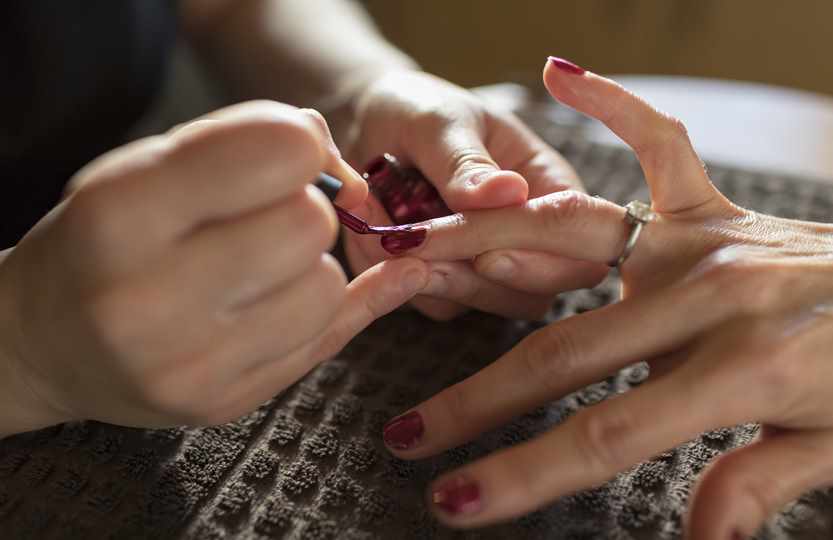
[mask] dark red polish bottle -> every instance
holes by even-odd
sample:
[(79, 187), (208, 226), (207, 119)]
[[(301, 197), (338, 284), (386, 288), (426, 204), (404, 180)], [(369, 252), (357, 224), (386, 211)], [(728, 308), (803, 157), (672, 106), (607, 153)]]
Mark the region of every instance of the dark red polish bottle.
[(389, 154), (385, 154), (373, 160), (367, 167), (363, 177), (368, 183), (370, 191), (380, 202), (386, 210), (395, 224), (400, 225), (419, 222), (452, 214), (435, 188), (422, 174), (417, 168), (403, 167), (395, 157)]

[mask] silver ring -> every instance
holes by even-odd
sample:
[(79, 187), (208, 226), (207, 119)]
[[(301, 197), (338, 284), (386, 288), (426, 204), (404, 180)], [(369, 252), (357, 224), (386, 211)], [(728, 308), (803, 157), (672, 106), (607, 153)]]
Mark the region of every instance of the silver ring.
[(631, 228), (623, 250), (619, 257), (609, 263), (610, 267), (620, 268), (625, 261), (631, 254), (634, 249), (643, 227), (648, 223), (654, 220), (655, 216), (649, 204), (638, 200), (629, 202), (626, 206), (625, 221)]

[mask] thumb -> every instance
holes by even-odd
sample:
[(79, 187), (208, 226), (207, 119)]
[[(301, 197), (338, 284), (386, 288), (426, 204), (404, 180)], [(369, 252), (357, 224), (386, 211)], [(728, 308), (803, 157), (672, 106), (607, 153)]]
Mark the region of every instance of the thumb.
[(384, 261), (363, 272), (348, 285), (346, 298), (334, 320), (319, 340), (312, 357), (315, 362), (331, 357), (339, 351), (355, 336), (374, 321), (406, 303), (425, 287), (429, 278), (426, 264), (420, 259), (405, 257)]
[(463, 123), (454, 123), (450, 121), (438, 128), (432, 124), (429, 131), (415, 133), (413, 137), (414, 143), (409, 149), (409, 157), (436, 188), (450, 209), (457, 211), (481, 208), (494, 208), (524, 203), (527, 199), (529, 188), (523, 177), (515, 171), (501, 169), (491, 156), (484, 144), (484, 134), (480, 133), (477, 127)]

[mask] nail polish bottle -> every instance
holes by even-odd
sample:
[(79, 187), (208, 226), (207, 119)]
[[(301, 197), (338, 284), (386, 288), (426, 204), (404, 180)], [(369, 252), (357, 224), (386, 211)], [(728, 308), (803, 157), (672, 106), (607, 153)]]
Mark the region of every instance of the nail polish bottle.
[(403, 167), (395, 157), (389, 154), (385, 154), (370, 162), (363, 176), (368, 183), (370, 191), (380, 202), (386, 210), (395, 224), (399, 225), (419, 222), (452, 214), (435, 188), (422, 174), (417, 168)]

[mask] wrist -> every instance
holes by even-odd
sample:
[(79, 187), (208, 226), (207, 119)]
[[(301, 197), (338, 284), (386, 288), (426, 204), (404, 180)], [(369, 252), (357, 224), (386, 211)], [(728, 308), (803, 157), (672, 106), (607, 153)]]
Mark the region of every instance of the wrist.
[(7, 259), (12, 249), (0, 252), (0, 438), (53, 425), (69, 420), (58, 413), (40, 398), (33, 389), (25, 372), (25, 363), (21, 355), (23, 333), (17, 305), (16, 293)]

